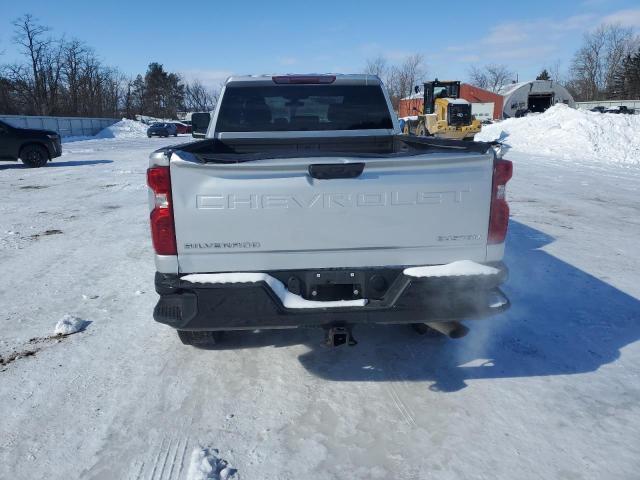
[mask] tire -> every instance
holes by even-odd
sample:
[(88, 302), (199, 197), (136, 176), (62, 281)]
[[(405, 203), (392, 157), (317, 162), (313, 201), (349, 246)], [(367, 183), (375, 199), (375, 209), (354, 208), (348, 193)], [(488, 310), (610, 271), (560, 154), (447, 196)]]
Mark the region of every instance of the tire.
[(21, 160), (27, 167), (32, 168), (39, 168), (45, 166), (49, 159), (48, 153), (46, 149), (40, 145), (32, 144), (34, 145), (28, 145), (22, 148), (19, 155)]
[(222, 331), (195, 331), (177, 330), (178, 336), (181, 341), (184, 345), (197, 346), (209, 346), (217, 344), (220, 342), (222, 335)]

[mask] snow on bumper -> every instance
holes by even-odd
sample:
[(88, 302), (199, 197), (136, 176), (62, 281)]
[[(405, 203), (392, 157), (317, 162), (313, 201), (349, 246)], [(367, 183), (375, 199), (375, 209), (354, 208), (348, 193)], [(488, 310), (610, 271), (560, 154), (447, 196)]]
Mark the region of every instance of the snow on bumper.
[(304, 299), (299, 295), (289, 292), (283, 283), (270, 275), (263, 273), (242, 272), (240, 273), (198, 274), (193, 274), (182, 277), (180, 281), (196, 284), (223, 284), (246, 283), (254, 283), (265, 282), (278, 297), (285, 308), (292, 309), (350, 307), (362, 307), (367, 303), (366, 299), (330, 301), (315, 301)]

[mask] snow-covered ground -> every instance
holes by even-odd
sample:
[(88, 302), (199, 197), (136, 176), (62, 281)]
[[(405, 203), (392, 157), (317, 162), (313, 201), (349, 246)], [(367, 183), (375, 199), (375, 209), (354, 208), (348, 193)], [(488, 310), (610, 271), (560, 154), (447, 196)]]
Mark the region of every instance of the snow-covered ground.
[[(505, 258), (512, 272), (505, 290), (514, 305), (505, 315), (471, 323), (469, 336), (456, 340), (419, 336), (406, 326), (358, 327), (356, 348), (323, 349), (319, 330), (230, 333), (218, 350), (183, 347), (173, 330), (152, 321), (154, 268), (149, 238), (145, 171), (149, 152), (176, 139), (114, 138), (65, 143), (65, 155), (46, 168), (31, 170), (14, 163), (0, 163), (0, 356), (0, 479), (168, 479), (189, 478), (284, 479), (637, 479), (640, 463), (640, 169), (586, 158), (510, 152), (515, 174), (508, 190), (513, 216)], [(55, 326), (66, 314), (86, 321), (83, 330), (68, 336), (54, 335)]]

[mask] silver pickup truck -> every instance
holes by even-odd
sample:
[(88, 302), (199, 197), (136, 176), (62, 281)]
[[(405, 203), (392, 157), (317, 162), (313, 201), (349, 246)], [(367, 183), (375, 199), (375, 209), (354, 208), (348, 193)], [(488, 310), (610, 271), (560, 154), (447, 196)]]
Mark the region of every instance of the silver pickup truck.
[(357, 323), (409, 323), (426, 330), (425, 325), (455, 338), (467, 331), (458, 321), (500, 313), (510, 305), (499, 287), (507, 275), (502, 261), (509, 214), (504, 188), (512, 173), (512, 163), (497, 156), (492, 144), (402, 135), (390, 101), (379, 77), (368, 75), (290, 75), (232, 77), (226, 83), (203, 140), (161, 149), (151, 155), (148, 176), (152, 236), (156, 267), (155, 285), (160, 298), (154, 311), (154, 320), (174, 327), (185, 344), (214, 343), (225, 330), (323, 326), (329, 344), (355, 343), (351, 329)]

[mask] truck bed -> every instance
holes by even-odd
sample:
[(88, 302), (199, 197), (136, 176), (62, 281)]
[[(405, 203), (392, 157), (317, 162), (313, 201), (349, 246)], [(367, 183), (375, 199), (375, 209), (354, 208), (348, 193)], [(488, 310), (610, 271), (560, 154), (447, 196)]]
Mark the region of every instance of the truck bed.
[(480, 153), (486, 153), (492, 145), (486, 142), (471, 142), (400, 135), (372, 136), (345, 136), (343, 131), (340, 136), (285, 138), (229, 138), (204, 140), (168, 148), (193, 153), (201, 163), (233, 163), (278, 158), (326, 156), (341, 156), (348, 155), (352, 157), (366, 156), (373, 157), (390, 157), (418, 155), (430, 152), (462, 151)]

